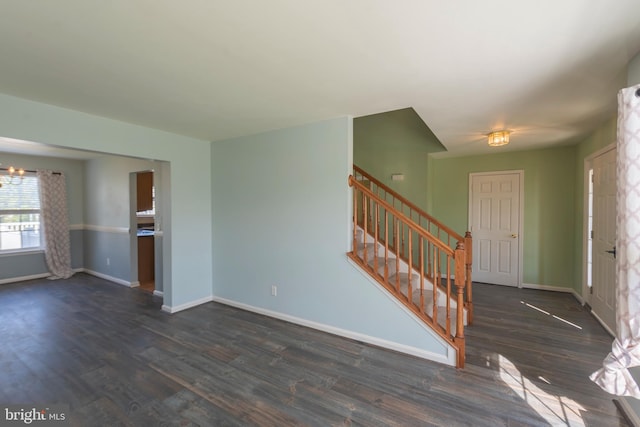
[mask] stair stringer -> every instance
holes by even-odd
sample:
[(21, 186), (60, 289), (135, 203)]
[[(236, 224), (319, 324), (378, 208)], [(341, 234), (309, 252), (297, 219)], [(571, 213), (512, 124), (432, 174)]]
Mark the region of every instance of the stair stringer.
[(402, 312), (424, 331), (432, 339), (445, 348), (445, 354), (441, 355), (434, 353), (428, 353), (422, 352), (414, 353), (409, 346), (407, 349), (387, 347), (398, 351), (416, 356), (429, 360), (445, 364), (451, 366), (456, 367), (457, 357), (457, 349), (436, 332), (419, 317), (403, 304), (398, 298), (379, 283), (365, 270), (359, 265), (351, 259), (347, 258), (348, 262), (368, 281), (381, 293), (388, 299)]

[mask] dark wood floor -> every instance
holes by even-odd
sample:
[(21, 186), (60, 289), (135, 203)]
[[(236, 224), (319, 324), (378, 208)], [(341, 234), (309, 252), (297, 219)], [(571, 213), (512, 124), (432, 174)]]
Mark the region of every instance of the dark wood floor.
[[(610, 397), (587, 379), (589, 374), (599, 367), (610, 347), (611, 338), (570, 295), (476, 284), (473, 289), (476, 300), (475, 326), (467, 328), (467, 368), (459, 370), (213, 303), (172, 315), (160, 312), (161, 300), (141, 290), (129, 289), (81, 273), (66, 281), (34, 281), (0, 286), (0, 404), (68, 403), (74, 425), (89, 426), (208, 426), (241, 425), (287, 426), (292, 425), (507, 426), (552, 425), (625, 426)], [(552, 316), (574, 323), (579, 329)], [(548, 315), (525, 304), (546, 310)]]

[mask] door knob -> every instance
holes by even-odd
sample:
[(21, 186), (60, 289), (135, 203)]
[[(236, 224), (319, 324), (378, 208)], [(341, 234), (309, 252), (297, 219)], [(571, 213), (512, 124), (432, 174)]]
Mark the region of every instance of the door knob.
[(512, 239), (513, 238), (517, 238), (518, 236), (518, 235), (514, 233), (515, 234), (511, 234)]
[(612, 250), (605, 251), (605, 252), (613, 255), (614, 259), (616, 258), (616, 246), (614, 246)]

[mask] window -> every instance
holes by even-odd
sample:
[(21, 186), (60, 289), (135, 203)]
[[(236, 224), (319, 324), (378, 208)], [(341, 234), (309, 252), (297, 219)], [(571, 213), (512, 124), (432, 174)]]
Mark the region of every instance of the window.
[(41, 248), (40, 201), (39, 197), (38, 180), (35, 175), (25, 175), (19, 183), (5, 183), (0, 189), (0, 253)]

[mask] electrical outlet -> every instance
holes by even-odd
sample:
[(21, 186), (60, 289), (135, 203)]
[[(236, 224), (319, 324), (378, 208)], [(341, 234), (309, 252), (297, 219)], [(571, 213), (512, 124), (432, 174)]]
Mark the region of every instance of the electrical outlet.
[(273, 296), (277, 296), (277, 287), (276, 285), (272, 285), (271, 290), (271, 295)]
[(107, 266), (110, 266), (110, 258), (108, 257), (107, 256), (106, 261)]

